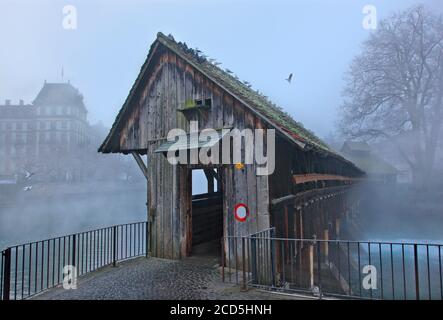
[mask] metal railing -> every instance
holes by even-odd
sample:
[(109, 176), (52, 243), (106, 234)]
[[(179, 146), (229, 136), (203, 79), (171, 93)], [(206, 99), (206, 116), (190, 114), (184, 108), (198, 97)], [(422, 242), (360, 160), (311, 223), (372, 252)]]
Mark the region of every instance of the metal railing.
[(235, 282), (245, 289), (249, 286), (287, 292), (309, 293), (319, 297), (331, 296), (351, 298), (374, 299), (443, 299), (442, 244), (330, 240), (277, 238), (261, 233), (244, 237), (232, 236), (223, 238), (222, 277), (223, 281)]
[(23, 299), (33, 296), (47, 289), (60, 285), (64, 279), (64, 268), (68, 265), (75, 267), (77, 277), (111, 264), (115, 266), (117, 262), (139, 256), (147, 255), (148, 235), (148, 222), (138, 222), (114, 226), (33, 242), (9, 247), (1, 252), (0, 293), (0, 299), (5, 300), (15, 299), (13, 300)]

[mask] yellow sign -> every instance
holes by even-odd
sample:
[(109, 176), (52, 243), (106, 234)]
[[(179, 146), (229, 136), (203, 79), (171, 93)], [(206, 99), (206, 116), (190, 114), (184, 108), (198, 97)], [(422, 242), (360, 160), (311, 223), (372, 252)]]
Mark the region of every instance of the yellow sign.
[(235, 166), (236, 169), (241, 170), (244, 168), (244, 164), (240, 163), (236, 163)]

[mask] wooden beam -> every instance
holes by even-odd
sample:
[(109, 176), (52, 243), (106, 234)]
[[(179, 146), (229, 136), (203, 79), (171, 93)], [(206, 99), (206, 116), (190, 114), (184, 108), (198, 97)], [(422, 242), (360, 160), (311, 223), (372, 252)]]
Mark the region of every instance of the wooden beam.
[(271, 205), (274, 207), (287, 204), (293, 202), (293, 200), (297, 198), (297, 196), (295, 195), (289, 195), (276, 199), (272, 199), (271, 201)]
[(361, 178), (356, 178), (337, 175), (327, 174), (322, 174), (312, 173), (310, 174), (301, 174), (293, 175), (293, 182), (296, 184), (301, 184), (309, 182), (326, 181), (352, 181), (361, 180)]
[(147, 168), (143, 160), (139, 154), (135, 152), (131, 152), (131, 153), (136, 161), (143, 174), (148, 181), (148, 173)]
[(322, 188), (308, 190), (294, 195), (289, 195), (279, 198), (271, 200), (271, 210), (277, 210), (285, 206), (289, 205), (293, 205), (298, 208), (311, 205), (316, 202), (343, 194), (350, 188), (350, 185), (339, 186)]

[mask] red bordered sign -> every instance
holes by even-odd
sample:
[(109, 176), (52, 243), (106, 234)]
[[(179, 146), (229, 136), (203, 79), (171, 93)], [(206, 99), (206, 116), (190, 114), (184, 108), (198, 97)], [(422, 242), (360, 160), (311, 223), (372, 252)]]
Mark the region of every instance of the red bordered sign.
[(246, 221), (246, 220), (249, 215), (249, 210), (246, 204), (240, 203), (235, 206), (234, 213), (235, 219), (240, 222), (242, 222)]

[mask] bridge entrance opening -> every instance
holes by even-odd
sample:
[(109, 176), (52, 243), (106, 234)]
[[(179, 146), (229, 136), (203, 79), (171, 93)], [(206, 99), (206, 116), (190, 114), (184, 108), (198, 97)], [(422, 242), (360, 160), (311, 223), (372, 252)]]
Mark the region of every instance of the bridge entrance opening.
[(221, 257), (221, 244), (220, 240), (223, 235), (223, 194), (221, 188), (220, 170), (213, 168), (206, 168), (202, 169), (192, 169), (192, 239), (191, 237), (192, 244), (191, 255)]

